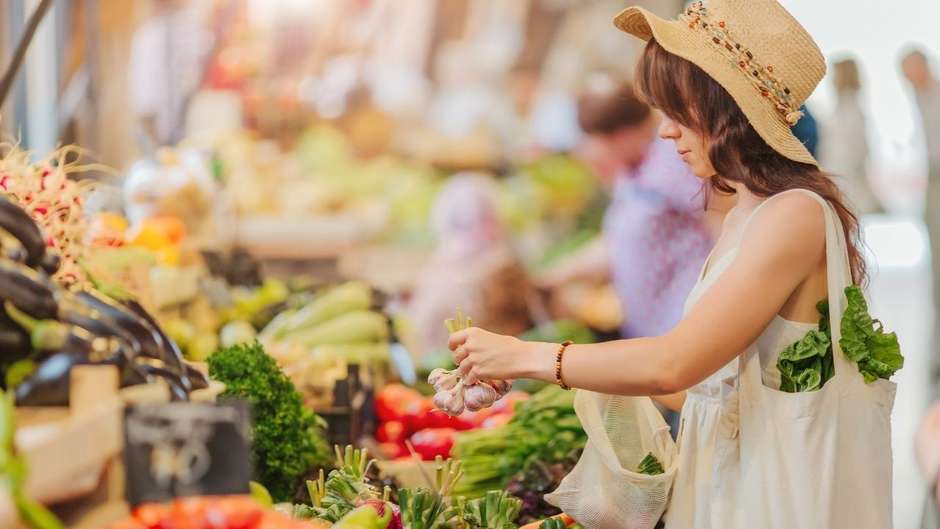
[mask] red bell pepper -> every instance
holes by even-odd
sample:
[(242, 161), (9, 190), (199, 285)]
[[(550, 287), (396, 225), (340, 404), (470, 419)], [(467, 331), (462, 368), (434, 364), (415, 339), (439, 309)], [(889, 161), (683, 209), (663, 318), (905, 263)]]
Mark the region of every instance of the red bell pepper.
[(456, 430), (449, 428), (430, 428), (415, 433), (411, 438), (411, 442), (416, 452), (425, 460), (434, 460), (439, 455), (445, 458), (450, 457), (452, 448), (454, 444)]
[(418, 402), (422, 401), (423, 397), (416, 391), (400, 384), (389, 384), (377, 393), (375, 400), (375, 409), (379, 420), (383, 422), (397, 420), (401, 421), (404, 417), (408, 408), (416, 406)]
[(402, 443), (409, 437), (409, 432), (406, 431), (404, 423), (401, 421), (393, 420), (391, 421), (383, 422), (377, 428), (375, 436), (376, 440), (381, 443)]
[(440, 410), (431, 410), (428, 420), (428, 427), (435, 428), (451, 428), (460, 431), (473, 429), (477, 426), (472, 419), (473, 413), (469, 411), (456, 417), (451, 416)]

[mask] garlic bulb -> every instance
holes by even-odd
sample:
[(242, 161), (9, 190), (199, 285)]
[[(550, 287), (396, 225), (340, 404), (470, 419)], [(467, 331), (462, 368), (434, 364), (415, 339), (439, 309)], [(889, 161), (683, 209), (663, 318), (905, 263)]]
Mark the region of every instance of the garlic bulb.
[(436, 394), (433, 400), (435, 407), (443, 411), (449, 415), (454, 416), (460, 415), (464, 410), (464, 400), (463, 387), (462, 383), (458, 383), (455, 387), (450, 390), (441, 391)]
[(439, 368), (432, 370), (427, 382), (432, 385), (437, 392), (450, 390), (456, 386), (460, 380), (458, 375), (454, 372)]
[(478, 411), (484, 408), (491, 406), (499, 397), (495, 389), (490, 385), (486, 383), (480, 383), (465, 387), (464, 392), (464, 404), (467, 410), (472, 411)]

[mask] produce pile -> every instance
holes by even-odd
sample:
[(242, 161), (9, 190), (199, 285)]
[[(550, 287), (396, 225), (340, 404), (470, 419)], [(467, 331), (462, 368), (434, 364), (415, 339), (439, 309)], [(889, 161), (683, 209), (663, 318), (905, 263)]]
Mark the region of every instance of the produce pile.
[(415, 390), (398, 384), (388, 384), (377, 393), (375, 408), (379, 423), (375, 436), (385, 457), (392, 459), (407, 457), (411, 454), (405, 443), (410, 442), (418, 455), (425, 460), (434, 460), (437, 456), (450, 457), (458, 432), (480, 429), (497, 428), (511, 421), (515, 404), (528, 400), (528, 395), (521, 392), (512, 392), (491, 407), (474, 412), (467, 411), (457, 416), (451, 416), (435, 408), (433, 401)]
[(14, 448), (14, 409), (12, 397), (0, 390), (0, 498), (11, 497), (19, 516), (31, 529), (62, 529), (63, 525), (56, 517), (43, 506), (29, 498), (24, 491), (24, 484), (28, 470), (23, 459), (16, 454)]
[(383, 372), (389, 364), (390, 321), (382, 312), (373, 309), (374, 294), (370, 286), (361, 282), (349, 282), (319, 291), (307, 305), (281, 312), (261, 331), (257, 337), (304, 395), (309, 405), (315, 407), (331, 398), (334, 382), (347, 376), (347, 364), (355, 364), (374, 367)]
[(525, 521), (545, 518), (558, 513), (557, 509), (546, 504), (541, 499), (542, 494), (555, 489), (562, 479), (574, 465), (587, 439), (573, 408), (574, 394), (555, 386), (547, 386), (528, 400), (517, 405), (514, 416), (507, 424), (492, 429), (466, 432), (458, 435), (453, 453), (464, 465), (465, 475), (455, 492), (470, 497), (477, 497), (489, 490), (507, 490), (524, 501), (520, 515)]
[(336, 128), (326, 125), (318, 125), (307, 130), (292, 149), (284, 150), (275, 142), (256, 138), (249, 132), (243, 131), (220, 137), (207, 146), (215, 152), (220, 174), (237, 213), (245, 217), (275, 215), (290, 218), (343, 215), (349, 217), (351, 222), (368, 217), (372, 211), (379, 210), (385, 218), (386, 236), (401, 242), (427, 242), (431, 239), (427, 225), (430, 209), (439, 184), (439, 174), (428, 165), (387, 155), (366, 159), (358, 158), (349, 138)]
[(1, 367), (4, 386), (14, 392), (18, 405), (60, 406), (68, 403), (69, 372), (72, 366), (86, 364), (108, 364), (120, 367), (122, 387), (159, 380), (165, 381), (174, 400), (187, 400), (189, 391), (207, 387), (207, 378), (184, 362), (178, 348), (143, 307), (125, 291), (100, 284), (82, 284), (63, 277), (68, 288), (54, 279), (62, 262), (54, 250), (47, 250), (46, 238), (38, 226), (22, 208), (5, 199), (0, 199), (0, 225), (3, 255), (0, 259), (0, 297), (4, 309), (0, 316), (2, 347), (7, 352)]
[(403, 488), (397, 491), (398, 505), (390, 502), (390, 489), (379, 490), (366, 481), (367, 470), (375, 462), (369, 460), (366, 452), (348, 447), (343, 451), (336, 447), (337, 467), (326, 479), (321, 473), (319, 480), (308, 482), (310, 504), (293, 505), (292, 512), (294, 516), (303, 519), (317, 519), (335, 523), (332, 528), (396, 529), (515, 529), (521, 502), (504, 491), (487, 491), (481, 498), (469, 499), (452, 494), (463, 475), (463, 466), (458, 462), (437, 457), (433, 481), (428, 487)]
[(255, 418), (252, 445), (255, 480), (267, 488), (276, 501), (287, 501), (293, 497), (303, 477), (313, 465), (325, 465), (329, 456), (323, 434), (324, 422), (310, 410), (302, 405), (301, 397), (289, 379), (281, 372), (273, 358), (267, 355), (260, 343), (238, 345), (220, 350), (208, 358), (211, 379), (226, 383), (226, 390), (217, 398), (221, 401), (228, 399), (239, 399), (250, 403)]
[(131, 518), (112, 524), (109, 529), (157, 529), (199, 527), (218, 529), (326, 529), (330, 525), (305, 522), (264, 507), (249, 496), (232, 496), (230, 497), (195, 497), (179, 499), (169, 504), (146, 504), (135, 509)]

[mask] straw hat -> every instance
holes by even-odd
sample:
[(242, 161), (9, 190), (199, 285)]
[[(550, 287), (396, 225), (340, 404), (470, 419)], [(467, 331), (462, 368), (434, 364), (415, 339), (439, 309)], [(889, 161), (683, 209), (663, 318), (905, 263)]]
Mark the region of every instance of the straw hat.
[(618, 28), (643, 40), (654, 38), (664, 49), (697, 65), (728, 91), (762, 138), (779, 153), (792, 160), (819, 165), (790, 129), (803, 115), (799, 109), (825, 75), (826, 62), (819, 48), (803, 27), (776, 0), (711, 0), (691, 4), (674, 20), (665, 20), (640, 7), (630, 7), (619, 14), (613, 21)]

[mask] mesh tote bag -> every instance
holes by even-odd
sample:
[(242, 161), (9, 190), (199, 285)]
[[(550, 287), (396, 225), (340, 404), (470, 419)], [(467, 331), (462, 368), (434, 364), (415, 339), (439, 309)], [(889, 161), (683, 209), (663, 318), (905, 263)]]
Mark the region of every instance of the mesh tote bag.
[[(583, 454), (571, 473), (564, 479), (556, 491), (546, 496), (546, 500), (562, 510), (588, 529), (653, 529), (666, 509), (677, 463), (677, 450), (663, 417), (648, 397), (626, 397), (606, 395), (579, 390), (575, 398), (575, 409), (588, 438)], [(660, 461), (665, 471), (663, 474), (652, 476), (635, 472), (638, 466), (650, 452)]]

